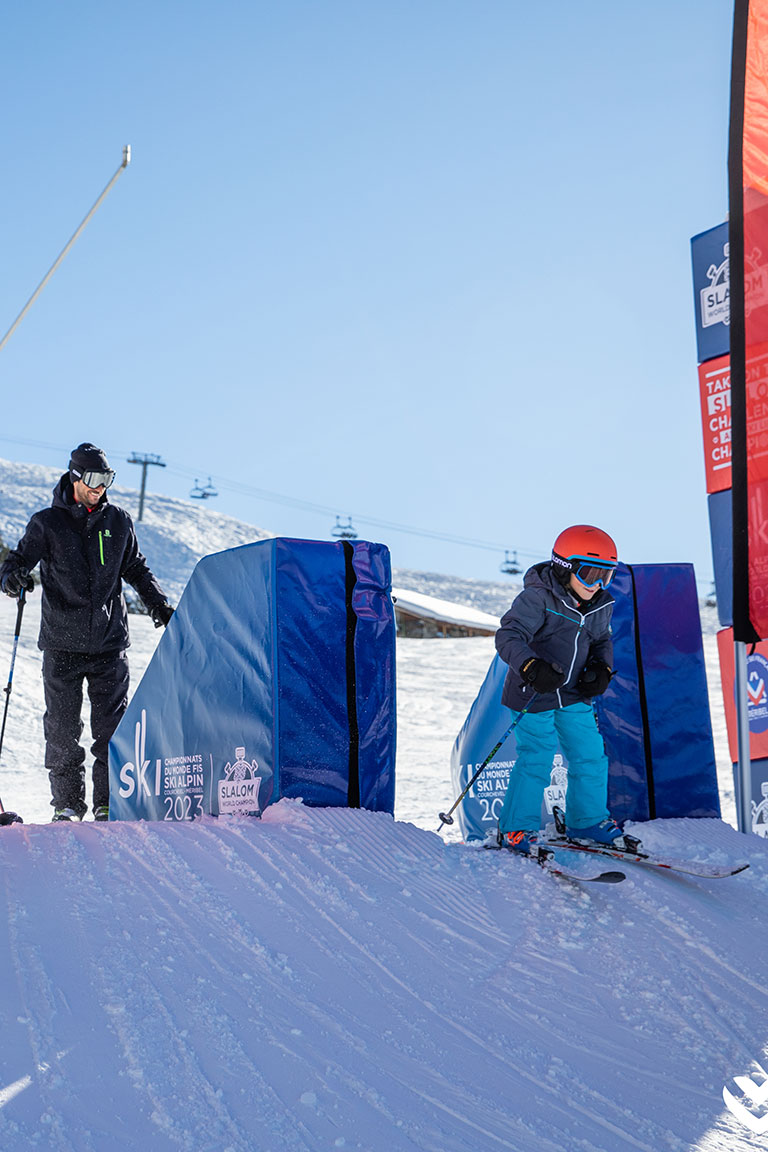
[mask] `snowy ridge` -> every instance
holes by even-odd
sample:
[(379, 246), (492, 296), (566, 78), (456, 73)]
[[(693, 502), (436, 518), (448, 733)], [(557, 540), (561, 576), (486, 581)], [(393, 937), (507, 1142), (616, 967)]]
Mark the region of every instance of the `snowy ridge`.
[[(115, 484), (109, 491), (110, 501), (125, 509), (134, 517), (140, 547), (170, 600), (176, 604), (197, 562), (204, 555), (271, 537), (272, 533), (251, 526), (209, 508), (196, 505), (191, 502), (150, 493), (146, 495), (143, 519), (138, 523), (139, 490)], [(31, 515), (38, 510), (50, 506), (53, 490), (64, 470), (0, 460), (0, 538), (12, 548), (21, 536)]]
[[(271, 537), (274, 533), (244, 523), (217, 511), (209, 506), (147, 492), (143, 520), (138, 523), (139, 491), (117, 483), (110, 489), (109, 499), (129, 512), (134, 519), (141, 549), (172, 602), (177, 602), (197, 562), (205, 555)], [(64, 469), (19, 463), (0, 459), (0, 538), (11, 548), (18, 542), (32, 513), (50, 505), (53, 490)], [(495, 583), (395, 569), (394, 579), (423, 596), (468, 606), (472, 609), (498, 617), (505, 611), (521, 586), (521, 582)]]
[(513, 600), (522, 588), (522, 577), (512, 578), (497, 582), (484, 581), (405, 569), (394, 569), (393, 582), (400, 586), (437, 599), (470, 606), (481, 612), (498, 618), (506, 612)]
[[(528, 1152), (725, 1149), (731, 1152), (756, 1146), (723, 1104), (722, 1087), (761, 1059), (768, 1037), (768, 994), (764, 988), (764, 918), (755, 917), (768, 896), (768, 844), (752, 844), (752, 868), (727, 888), (633, 872), (620, 890), (581, 889), (509, 856), (441, 842), (439, 836), (380, 814), (306, 808), (283, 800), (259, 821), (206, 819), (199, 823), (9, 827), (0, 836), (4, 939), (0, 962), (7, 1007), (0, 1063), (0, 1133), (7, 1152), (27, 1150), (193, 1149), (197, 1152), (304, 1152), (340, 1148), (382, 1152), (468, 1152), (479, 1146)], [(744, 839), (720, 822), (668, 821), (648, 829), (655, 842), (693, 838), (707, 858), (743, 851)]]

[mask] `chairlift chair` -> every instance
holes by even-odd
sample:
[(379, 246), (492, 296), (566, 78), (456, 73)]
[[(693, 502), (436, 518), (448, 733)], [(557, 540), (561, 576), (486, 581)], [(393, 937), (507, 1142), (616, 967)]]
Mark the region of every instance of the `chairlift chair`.
[(190, 497), (198, 499), (205, 500), (209, 498), (218, 496), (218, 493), (209, 476), (207, 485), (201, 486), (197, 479), (190, 493)]
[(521, 574), (522, 569), (518, 561), (516, 551), (513, 552), (512, 558), (510, 558), (509, 551), (505, 549), (505, 557), (500, 566), (500, 570), (503, 574), (512, 575), (516, 575)]
[(347, 517), (347, 524), (342, 524), (338, 515), (335, 524), (331, 530), (331, 534), (334, 538), (342, 540), (354, 540), (358, 538), (358, 534), (351, 521), (351, 517)]

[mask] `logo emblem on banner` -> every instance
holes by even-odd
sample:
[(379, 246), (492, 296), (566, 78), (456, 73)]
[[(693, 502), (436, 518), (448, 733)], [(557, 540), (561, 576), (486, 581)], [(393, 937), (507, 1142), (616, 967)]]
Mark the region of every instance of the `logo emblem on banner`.
[(218, 786), (219, 814), (253, 815), (260, 815), (259, 794), (263, 778), (259, 771), (259, 765), (255, 759), (249, 764), (245, 759), (245, 747), (237, 747), (235, 751), (235, 761), (227, 764), (224, 769), (225, 779), (219, 781)]
[(745, 313), (747, 317), (755, 310), (765, 306), (768, 301), (768, 265), (759, 263), (762, 255), (759, 248), (754, 248), (750, 254), (745, 253)]
[(729, 289), (729, 243), (723, 246), (724, 261), (718, 266), (713, 263), (708, 269), (706, 274), (710, 283), (700, 290), (701, 322), (703, 328), (711, 327), (719, 322), (729, 326), (730, 318)]
[(761, 785), (762, 801), (757, 805), (753, 799), (751, 803), (752, 811), (752, 833), (764, 838), (768, 838), (768, 781), (763, 781)]
[(568, 784), (567, 770), (561, 753), (556, 753), (553, 762), (553, 766), (551, 770), (550, 785), (544, 789), (544, 801), (547, 812), (551, 815), (556, 806), (564, 811), (566, 807), (566, 796)]
[(747, 688), (750, 732), (761, 733), (768, 730), (768, 660), (760, 654), (756, 653), (748, 657), (747, 670)]

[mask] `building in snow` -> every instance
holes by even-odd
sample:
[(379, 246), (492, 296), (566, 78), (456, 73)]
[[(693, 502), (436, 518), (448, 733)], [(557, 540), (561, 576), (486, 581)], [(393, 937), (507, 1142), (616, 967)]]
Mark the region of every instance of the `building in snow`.
[(500, 621), (494, 616), (469, 606), (454, 603), (417, 592), (394, 587), (392, 591), (395, 609), (398, 636), (411, 638), (494, 636)]

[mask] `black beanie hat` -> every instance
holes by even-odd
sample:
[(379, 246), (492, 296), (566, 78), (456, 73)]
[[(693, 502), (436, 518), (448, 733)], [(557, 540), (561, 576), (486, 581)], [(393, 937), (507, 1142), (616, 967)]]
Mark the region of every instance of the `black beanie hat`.
[(84, 442), (76, 447), (72, 452), (69, 464), (70, 477), (73, 481), (81, 479), (84, 473), (88, 471), (101, 472), (109, 472), (110, 468), (105, 454), (103, 450), (88, 442)]

